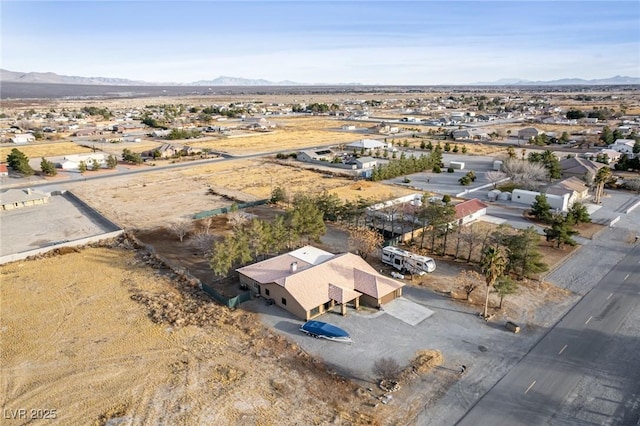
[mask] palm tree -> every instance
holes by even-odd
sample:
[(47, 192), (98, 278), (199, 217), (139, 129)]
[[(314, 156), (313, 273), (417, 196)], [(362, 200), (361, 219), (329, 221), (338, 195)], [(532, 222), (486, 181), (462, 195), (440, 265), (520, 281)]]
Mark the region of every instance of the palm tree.
[(600, 168), (597, 173), (595, 177), (596, 187), (594, 201), (596, 204), (600, 204), (600, 199), (603, 193), (604, 187), (605, 182), (611, 177), (611, 169), (607, 166)]
[(485, 277), (486, 283), (486, 294), (483, 317), (488, 318), (488, 308), (489, 292), (495, 283), (502, 275), (506, 267), (506, 258), (502, 252), (496, 247), (492, 247), (490, 246), (485, 249), (482, 254), (481, 263), (482, 272)]

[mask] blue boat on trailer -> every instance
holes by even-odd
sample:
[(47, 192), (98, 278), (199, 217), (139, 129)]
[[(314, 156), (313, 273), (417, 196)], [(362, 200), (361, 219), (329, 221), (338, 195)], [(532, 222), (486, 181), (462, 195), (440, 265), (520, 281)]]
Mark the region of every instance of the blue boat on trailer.
[(319, 321), (308, 321), (300, 327), (300, 331), (301, 331), (315, 338), (322, 338), (334, 341), (348, 343), (353, 343), (348, 333), (344, 330), (334, 325)]

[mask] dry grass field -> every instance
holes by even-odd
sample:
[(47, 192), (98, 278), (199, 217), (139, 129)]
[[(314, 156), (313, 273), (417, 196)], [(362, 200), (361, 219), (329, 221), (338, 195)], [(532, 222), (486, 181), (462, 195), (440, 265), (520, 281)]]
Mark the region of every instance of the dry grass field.
[(229, 137), (213, 141), (204, 141), (196, 140), (187, 144), (196, 147), (213, 149), (235, 155), (270, 152), (289, 149), (293, 150), (316, 145), (323, 145), (353, 142), (363, 138), (363, 136), (355, 133), (339, 131), (340, 126), (346, 122), (325, 117), (302, 117), (282, 119), (276, 118), (272, 119), (278, 126), (274, 131), (262, 133), (258, 132), (246, 134), (241, 137)]
[[(130, 251), (114, 248), (90, 248), (59, 256), (1, 266), (0, 379), (0, 404), (4, 410), (32, 409), (55, 410), (58, 424), (106, 424), (110, 422), (133, 424), (224, 424), (247, 425), (302, 424), (385, 424), (407, 414), (405, 410), (396, 413), (386, 406), (375, 408), (365, 405), (357, 386), (327, 372), (322, 363), (315, 362), (296, 346), (261, 326), (255, 314), (241, 310), (231, 311), (214, 303), (200, 292), (161, 275)], [(12, 421), (4, 417), (3, 424), (24, 424), (24, 420)]]
[(356, 182), (350, 179), (337, 177), (327, 178), (315, 171), (261, 160), (230, 160), (172, 170), (126, 176), (114, 176), (108, 180), (75, 182), (70, 189), (97, 210), (124, 228), (146, 229), (166, 225), (181, 218), (187, 218), (196, 213), (232, 204), (226, 197), (242, 201), (251, 201), (270, 197), (273, 187), (282, 186), (290, 196), (299, 193), (318, 193), (324, 190), (334, 192), (343, 199), (354, 199), (358, 197), (376, 199), (393, 198), (415, 192), (406, 188), (362, 181)]
[(62, 141), (64, 142), (47, 143), (43, 143), (24, 145), (7, 144), (0, 147), (0, 161), (5, 162), (7, 156), (13, 148), (16, 148), (22, 152), (31, 159), (35, 158), (46, 157), (62, 156), (74, 154), (84, 154), (91, 153), (92, 150), (69, 141)]

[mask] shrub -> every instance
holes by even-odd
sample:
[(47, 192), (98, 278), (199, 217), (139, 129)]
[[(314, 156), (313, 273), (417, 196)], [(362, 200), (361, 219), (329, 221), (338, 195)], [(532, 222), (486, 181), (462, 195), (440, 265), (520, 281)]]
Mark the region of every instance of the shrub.
[(433, 173), (441, 173), (442, 171), (440, 165), (435, 165), (432, 170)]
[(466, 186), (470, 184), (471, 183), (471, 179), (466, 175), (462, 177), (459, 180), (460, 185)]
[(401, 370), (399, 363), (394, 359), (390, 357), (384, 357), (376, 360), (373, 367), (373, 373), (378, 377), (383, 380), (396, 380), (400, 374)]
[(447, 170), (448, 173), (454, 173), (454, 171), (453, 167), (448, 167)]

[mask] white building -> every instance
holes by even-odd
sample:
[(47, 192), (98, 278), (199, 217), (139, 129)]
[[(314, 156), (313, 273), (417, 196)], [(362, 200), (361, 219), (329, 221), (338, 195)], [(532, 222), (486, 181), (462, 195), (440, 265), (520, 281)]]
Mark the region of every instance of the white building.
[(633, 148), (635, 144), (635, 140), (631, 139), (617, 139), (614, 143), (608, 146), (609, 149), (616, 151), (623, 154), (632, 155), (633, 153)]

